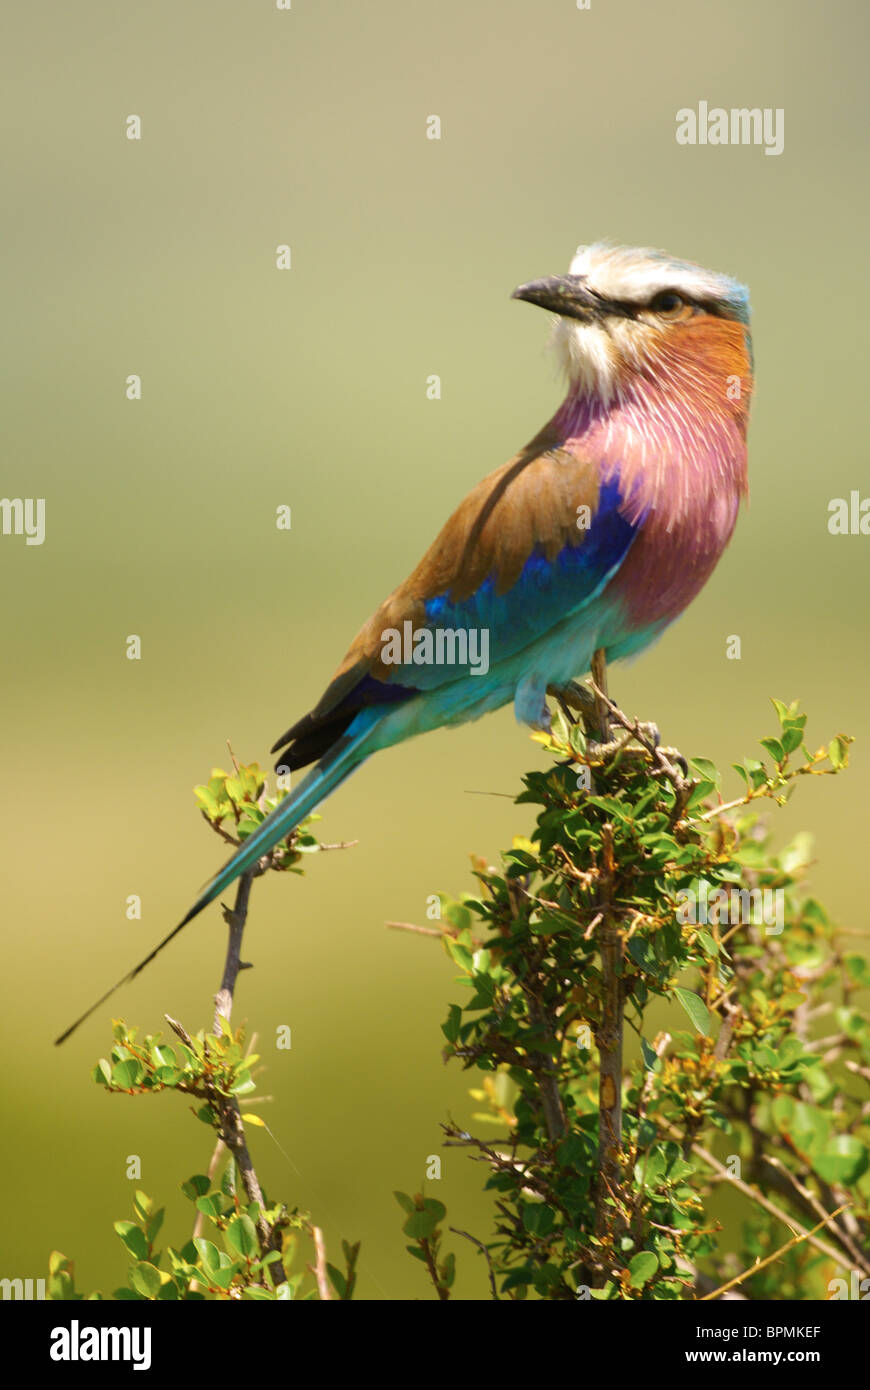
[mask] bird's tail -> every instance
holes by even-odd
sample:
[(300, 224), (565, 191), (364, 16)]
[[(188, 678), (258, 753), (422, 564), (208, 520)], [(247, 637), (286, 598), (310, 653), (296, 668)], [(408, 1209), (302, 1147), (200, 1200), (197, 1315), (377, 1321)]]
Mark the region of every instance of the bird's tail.
[(336, 741), (325, 756), (304, 778), (297, 788), (282, 800), (255, 832), (248, 836), (230, 860), (206, 886), (176, 930), (180, 930), (264, 855), (283, 839), (359, 766), (369, 754), (363, 749), (379, 717), (367, 712), (356, 720), (353, 727)]
[(180, 923), (152, 949), (150, 953), (111, 987), (55, 1040), (55, 1045), (61, 1044), (120, 987), (133, 979), (208, 905), (284, 838), (357, 768), (369, 756), (371, 735), (381, 715), (372, 709), (360, 713), (346, 733), (341, 736), (295, 790), (285, 797), (251, 836), (246, 838), (229, 861), (207, 885)]

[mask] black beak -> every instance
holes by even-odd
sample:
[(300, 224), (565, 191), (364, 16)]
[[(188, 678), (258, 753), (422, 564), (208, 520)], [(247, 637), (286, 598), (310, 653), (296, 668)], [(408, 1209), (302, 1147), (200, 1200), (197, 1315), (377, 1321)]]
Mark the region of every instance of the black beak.
[(626, 316), (626, 310), (616, 302), (607, 300), (596, 294), (588, 288), (583, 277), (568, 274), (544, 278), (518, 287), (512, 294), (512, 298), (527, 301), (562, 316), (575, 318), (587, 322), (607, 314)]

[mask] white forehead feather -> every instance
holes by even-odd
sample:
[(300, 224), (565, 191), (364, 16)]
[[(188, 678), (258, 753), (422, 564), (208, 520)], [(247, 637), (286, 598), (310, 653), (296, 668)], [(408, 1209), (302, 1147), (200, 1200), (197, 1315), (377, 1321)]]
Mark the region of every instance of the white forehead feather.
[(662, 290), (675, 290), (692, 299), (720, 299), (734, 282), (690, 262), (678, 260), (656, 250), (610, 246), (603, 242), (579, 247), (570, 265), (570, 273), (586, 277), (589, 287), (605, 298), (642, 304)]
[[(729, 315), (749, 325), (748, 291), (739, 282), (690, 262), (683, 261), (657, 250), (614, 246), (601, 242), (577, 248), (569, 273), (586, 277), (587, 286), (603, 298), (643, 306), (662, 290), (673, 290), (687, 299), (718, 303)], [(587, 320), (558, 316), (554, 321), (551, 344), (571, 384), (582, 392), (596, 395), (605, 403), (621, 397), (626, 385), (626, 371), (647, 366), (654, 357), (663, 328), (650, 317), (628, 318), (606, 315)]]

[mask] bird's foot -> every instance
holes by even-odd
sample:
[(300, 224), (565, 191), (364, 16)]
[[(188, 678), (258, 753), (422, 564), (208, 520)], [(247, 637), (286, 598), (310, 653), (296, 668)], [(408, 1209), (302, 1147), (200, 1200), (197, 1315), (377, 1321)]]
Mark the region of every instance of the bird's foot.
[(619, 736), (605, 742), (589, 740), (586, 746), (586, 760), (592, 764), (606, 764), (618, 756), (623, 760), (652, 763), (657, 761), (656, 754), (681, 770), (682, 777), (688, 777), (689, 770), (686, 758), (676, 748), (662, 747), (657, 741), (652, 748), (653, 741), (644, 735), (644, 744), (634, 742), (636, 736), (632, 732), (624, 731)]
[(557, 700), (566, 719), (571, 723), (582, 723), (587, 741), (596, 741), (602, 747), (608, 747), (612, 739), (613, 730), (605, 708), (601, 704), (597, 696), (586, 686), (572, 680), (562, 684), (555, 684), (547, 687), (547, 694)]
[(629, 755), (645, 755), (645, 751), (641, 748), (629, 748), (632, 737), (630, 733), (623, 731), (618, 736), (605, 740), (588, 740), (586, 747), (587, 758), (590, 762), (603, 763), (611, 761), (616, 755), (625, 752)]
[(659, 747), (658, 751), (669, 760), (671, 764), (676, 764), (679, 768), (684, 778), (688, 778), (689, 774), (689, 767), (688, 762), (684, 755), (677, 749), (672, 747)]
[(660, 731), (655, 723), (647, 722), (639, 722), (636, 727), (640, 737), (648, 742), (655, 748), (659, 747), (661, 740)]
[(569, 681), (563, 684), (555, 685), (548, 685), (546, 694), (558, 700), (566, 714), (570, 711), (584, 715), (590, 715), (595, 711), (596, 703), (593, 693), (585, 687), (574, 681)]

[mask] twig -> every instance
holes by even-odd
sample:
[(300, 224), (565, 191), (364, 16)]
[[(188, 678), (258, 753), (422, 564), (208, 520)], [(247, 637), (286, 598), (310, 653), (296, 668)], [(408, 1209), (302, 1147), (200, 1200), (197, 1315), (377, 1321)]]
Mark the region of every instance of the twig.
[(449, 1301), (450, 1295), (448, 1288), (439, 1279), (436, 1262), (429, 1239), (425, 1237), (420, 1237), (418, 1243), (423, 1254), (430, 1279), (437, 1293), (439, 1301)]
[(497, 1301), (501, 1301), (498, 1294), (490, 1253), (488, 1248), (484, 1243), (468, 1232), (451, 1226), (447, 1228), (452, 1232), (459, 1235), (467, 1239), (479, 1249), (485, 1256), (488, 1268), (489, 1278), (493, 1300)]
[[(281, 1252), (280, 1234), (268, 1222), (265, 1215), (265, 1203), (260, 1185), (247, 1146), (241, 1113), (236, 1098), (222, 1095), (206, 1078), (204, 1082), (209, 1104), (217, 1113), (220, 1123), (219, 1136), (234, 1157), (248, 1200), (255, 1203), (259, 1210), (257, 1227), (263, 1254), (275, 1249)], [(180, 1022), (169, 1015), (165, 1014), (166, 1021), (181, 1040), (189, 1047), (193, 1045), (190, 1035)], [(276, 1281), (281, 1282), (276, 1274)]]
[[(218, 1137), (207, 1172), (210, 1187), (213, 1183), (222, 1154), (226, 1150), (222, 1139)], [(194, 1241), (201, 1236), (205, 1227), (205, 1214), (198, 1209), (191, 1238)], [(202, 1284), (196, 1279), (191, 1279), (189, 1286), (190, 1292), (197, 1292), (202, 1288)]]
[(693, 784), (692, 779), (683, 776), (674, 766), (663, 749), (644, 733), (639, 721), (630, 719), (607, 695), (605, 691), (598, 686), (593, 674), (589, 682), (598, 698), (605, 702), (611, 717), (635, 739), (650, 755), (671, 783), (676, 793), (678, 812), (681, 816), (690, 790)]
[[(218, 1138), (211, 1158), (207, 1172), (210, 1188), (214, 1180), (221, 1157), (226, 1147), (222, 1139)], [(198, 1210), (191, 1238), (195, 1240), (197, 1237), (201, 1236), (205, 1225), (205, 1214)], [(192, 1288), (197, 1281), (193, 1281)]]
[(241, 961), (241, 943), (248, 910), (252, 884), (257, 869), (250, 869), (239, 879), (234, 909), (230, 910), (224, 906), (223, 912), (229, 931), (227, 952), (221, 986), (215, 998), (214, 1030), (217, 1035), (220, 1031), (220, 1021), (222, 1017), (229, 1023), (232, 1010), (234, 991), (239, 972), (250, 965)]
[(748, 804), (752, 800), (758, 799), (764, 793), (757, 793), (759, 794), (747, 795), (719, 805), (705, 812), (696, 818), (701, 822), (705, 822), (712, 819), (721, 814)]
[[(281, 1236), (269, 1223), (265, 1215), (265, 1203), (257, 1174), (248, 1150), (241, 1111), (237, 1099), (218, 1096), (216, 1106), (221, 1120), (222, 1138), (234, 1155), (246, 1194), (258, 1207), (257, 1227), (264, 1255), (271, 1250), (281, 1251)], [(249, 906), (252, 883), (260, 871), (259, 863), (239, 878), (233, 911), (224, 908), (224, 916), (228, 926), (227, 952), (221, 986), (215, 998), (214, 1031), (219, 1034), (222, 1018), (229, 1025), (238, 973), (248, 964), (241, 961), (241, 944)], [(283, 1269), (280, 1276), (269, 1268), (275, 1283), (282, 1281)]]
[[(547, 1134), (550, 1141), (561, 1139), (567, 1131), (567, 1122), (559, 1084), (558, 1072), (550, 1058), (543, 1051), (529, 1054), (529, 1061), (537, 1081)], [(538, 1000), (522, 981), (521, 986), (526, 996), (530, 1020), (537, 1028), (546, 1029), (546, 1018)]]
[[(263, 1255), (275, 1249), (281, 1254), (281, 1234), (266, 1219), (263, 1193), (247, 1145), (241, 1112), (237, 1099), (222, 1094), (206, 1080), (209, 1102), (218, 1115), (220, 1125), (218, 1136), (233, 1155), (248, 1201), (255, 1203), (258, 1209), (257, 1228)], [(215, 998), (214, 1033), (220, 1034), (222, 1021), (229, 1025), (238, 973), (247, 965), (241, 961), (241, 942), (248, 911), (252, 882), (261, 870), (259, 864), (242, 875), (239, 881), (233, 911), (223, 908), (229, 931), (227, 950), (221, 986)], [(179, 1021), (166, 1014), (166, 1020), (182, 1041), (191, 1046), (193, 1041)], [(276, 1285), (283, 1277), (270, 1268), (270, 1276)]]
[[(538, 1176), (531, 1166), (507, 1157), (485, 1141), (481, 1140), (451, 1124), (441, 1124), (446, 1137), (444, 1147), (476, 1148), (480, 1153), (470, 1156), (475, 1160), (488, 1162), (496, 1171), (510, 1174), (532, 1192), (543, 1198), (546, 1203), (570, 1220), (570, 1215), (549, 1184)], [(516, 1142), (511, 1136), (501, 1141), (509, 1145)]]
[(425, 927), (409, 923), (394, 921), (385, 921), (385, 928), (404, 931), (430, 937), (442, 938), (446, 934), (444, 929), (432, 928)]
[(312, 1225), (310, 1229), (315, 1247), (316, 1262), (314, 1270), (321, 1301), (332, 1301), (332, 1296), (328, 1278), (326, 1256), (326, 1248), (322, 1230), (317, 1226)]
[[(696, 1141), (692, 1146), (692, 1151), (714, 1170), (719, 1179), (726, 1181), (793, 1231), (795, 1224), (795, 1219), (791, 1217), (763, 1194), (739, 1178), (733, 1176), (712, 1154)], [(842, 1254), (827, 1242), (822, 1240), (813, 1231), (803, 1232), (810, 1244), (839, 1264), (842, 1264)], [(680, 1136), (668, 1126), (664, 1126), (665, 1131), (678, 1141)], [(821, 1229), (824, 1222), (814, 1230)]]
[(845, 1203), (810, 1231), (803, 1230), (762, 1261), (756, 1261), (754, 1265), (708, 1294), (703, 1295), (699, 1301), (709, 1301), (717, 1298), (728, 1290), (734, 1287), (772, 1263), (789, 1250), (805, 1240), (812, 1240), (816, 1233), (829, 1223), (847, 1207), (850, 1203)]
[[(559, 1084), (558, 1065), (544, 1052), (536, 1050), (529, 1053), (528, 1064), (537, 1082), (546, 1131), (550, 1141), (561, 1139), (567, 1131), (567, 1120)], [(525, 978), (518, 981), (526, 1000), (530, 1021), (545, 1034), (549, 1031), (547, 1018), (538, 996), (540, 956)], [(508, 894), (514, 918), (522, 918), (526, 913), (520, 898), (523, 892), (521, 884), (508, 882)]]
[(607, 678), (605, 652), (603, 648), (597, 648), (593, 654), (591, 662), (592, 687), (595, 695), (595, 714), (600, 742), (605, 743), (609, 740), (610, 734), (608, 711), (610, 704), (607, 691)]
[[(815, 1216), (831, 1222), (832, 1218), (818, 1199), (776, 1155), (763, 1155), (764, 1162), (782, 1174), (792, 1186), (802, 1200)], [(846, 1251), (865, 1274), (870, 1274), (870, 1262), (864, 1253), (847, 1232), (837, 1225), (832, 1225), (830, 1230)]]
[(600, 1060), (599, 1097), (599, 1138), (595, 1230), (600, 1239), (611, 1225), (608, 1196), (618, 1192), (620, 1181), (620, 1154), (622, 1142), (622, 1111), (621, 1107), (624, 997), (621, 974), (622, 956), (622, 939), (612, 910), (611, 895), (615, 868), (613, 853), (613, 828), (609, 822), (602, 826), (603, 855), (600, 908), (603, 915), (603, 924), (598, 936), (602, 975), (602, 1015), (596, 1038)]

